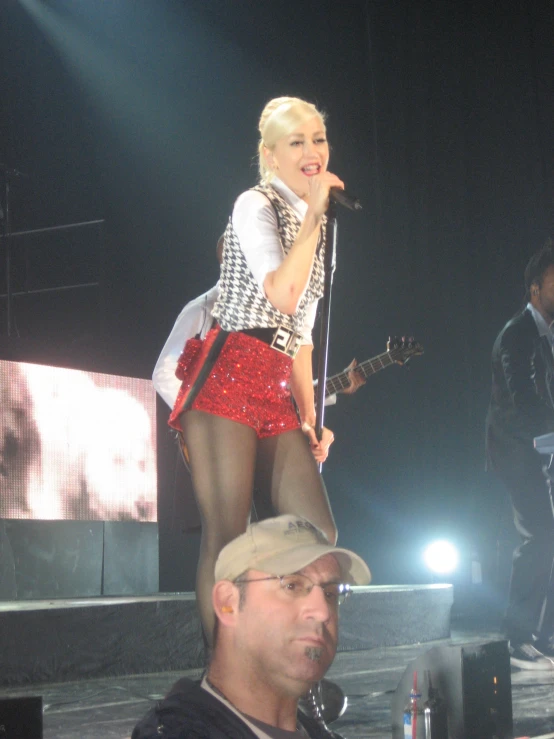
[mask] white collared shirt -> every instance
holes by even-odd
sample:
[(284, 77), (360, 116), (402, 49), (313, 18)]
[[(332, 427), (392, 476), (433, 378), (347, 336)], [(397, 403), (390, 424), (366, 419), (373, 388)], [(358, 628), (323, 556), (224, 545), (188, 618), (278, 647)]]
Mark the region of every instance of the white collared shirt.
[(199, 334), (199, 338), (204, 338), (212, 323), (212, 310), (219, 292), (219, 282), (210, 290), (187, 303), (177, 318), (170, 334), (165, 343), (154, 369), (152, 379), (155, 390), (172, 409), (182, 383), (175, 375), (178, 361), (187, 340)]
[[(232, 223), (249, 268), (261, 291), (265, 294), (264, 282), (268, 273), (277, 270), (283, 260), (283, 250), (279, 236), (277, 219), (274, 208), (263, 194), (255, 190), (247, 190), (236, 199), (232, 215)], [(290, 204), (300, 221), (304, 220), (308, 207), (307, 203), (299, 197), (278, 178), (271, 179), (271, 186)], [(317, 301), (308, 307), (301, 334), (307, 338), (302, 342), (306, 344), (312, 343), (311, 334), (316, 317)]]

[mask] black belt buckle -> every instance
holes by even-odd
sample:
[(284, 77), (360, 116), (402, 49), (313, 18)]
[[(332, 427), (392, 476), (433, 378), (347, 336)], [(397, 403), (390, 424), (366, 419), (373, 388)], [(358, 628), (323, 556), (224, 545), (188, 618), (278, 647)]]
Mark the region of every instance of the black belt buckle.
[(272, 348), (294, 359), (299, 351), (301, 338), (300, 335), (289, 329), (282, 326), (276, 328), (270, 344)]

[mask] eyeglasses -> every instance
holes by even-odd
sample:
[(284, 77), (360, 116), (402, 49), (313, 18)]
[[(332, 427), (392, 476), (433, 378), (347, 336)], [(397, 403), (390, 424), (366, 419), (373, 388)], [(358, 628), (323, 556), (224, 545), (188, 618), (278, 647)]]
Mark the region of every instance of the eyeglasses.
[(282, 576), (273, 576), (261, 578), (234, 580), (235, 583), (241, 583), (258, 582), (274, 580), (278, 580), (283, 591), (289, 596), (294, 599), (300, 599), (308, 596), (314, 587), (321, 587), (324, 593), (325, 598), (329, 605), (335, 608), (342, 605), (351, 592), (349, 584), (332, 582), (326, 583), (315, 583), (307, 576), (300, 574), (294, 574)]

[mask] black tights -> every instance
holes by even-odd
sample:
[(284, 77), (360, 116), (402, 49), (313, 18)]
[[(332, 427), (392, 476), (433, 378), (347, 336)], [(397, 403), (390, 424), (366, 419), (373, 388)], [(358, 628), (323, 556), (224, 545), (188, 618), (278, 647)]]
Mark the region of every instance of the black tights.
[(300, 429), (259, 440), (256, 433), (251, 427), (206, 412), (191, 410), (181, 415), (180, 421), (189, 455), (192, 480), (202, 524), (202, 534), (197, 576), (197, 603), (206, 639), (211, 644), (215, 620), (212, 605), (211, 594), (214, 582), (214, 569), (217, 556), (224, 545), (245, 531), (250, 519), (253, 491), (255, 487), (257, 510), (265, 517), (270, 514), (296, 514), (307, 518), (325, 532), (331, 542), (335, 544), (337, 534), (325, 487), (306, 439)]

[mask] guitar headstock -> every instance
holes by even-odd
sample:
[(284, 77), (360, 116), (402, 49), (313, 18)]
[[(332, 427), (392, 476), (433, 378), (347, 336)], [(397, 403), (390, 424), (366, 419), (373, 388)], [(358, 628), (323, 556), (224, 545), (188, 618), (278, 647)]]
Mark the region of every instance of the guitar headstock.
[(394, 361), (401, 365), (405, 364), (414, 356), (422, 355), (424, 352), (422, 345), (412, 337), (406, 338), (408, 337), (389, 337), (387, 344), (387, 351), (391, 356)]

